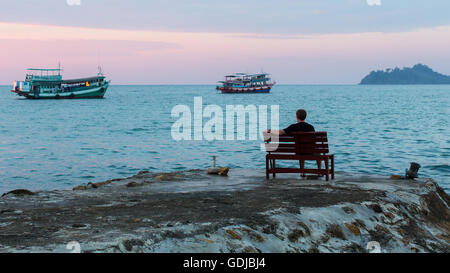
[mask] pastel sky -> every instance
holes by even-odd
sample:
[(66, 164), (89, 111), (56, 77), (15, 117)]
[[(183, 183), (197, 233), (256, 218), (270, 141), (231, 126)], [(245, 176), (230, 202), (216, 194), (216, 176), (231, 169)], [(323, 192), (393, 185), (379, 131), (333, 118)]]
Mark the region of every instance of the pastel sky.
[(450, 1), (446, 0), (232, 0), (225, 1), (211, 0), (22, 0), (13, 1), (0, 0), (0, 84), (10, 84), (14, 80), (22, 80), (27, 67), (55, 67), (61, 61), (66, 78), (95, 74), (98, 63), (102, 65), (107, 76), (117, 84), (213, 84), (226, 74), (234, 72), (270, 72), (278, 83), (321, 84), (357, 84), (363, 76), (372, 70), (398, 66), (410, 66), (420, 62), (427, 64), (439, 72), (450, 74)]

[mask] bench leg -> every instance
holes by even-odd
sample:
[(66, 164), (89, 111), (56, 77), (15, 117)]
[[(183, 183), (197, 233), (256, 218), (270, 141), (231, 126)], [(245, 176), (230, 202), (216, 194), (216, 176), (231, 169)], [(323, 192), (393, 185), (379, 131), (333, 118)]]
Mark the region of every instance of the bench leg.
[(333, 181), (335, 179), (335, 175), (334, 162), (334, 155), (332, 155), (331, 158), (331, 169), (332, 167), (331, 172), (331, 177)]
[(273, 172), (273, 178), (277, 177), (276, 176), (276, 162), (275, 164), (276, 160), (274, 158), (273, 161), (273, 166), (272, 164)]
[(328, 158), (325, 159), (326, 175), (326, 181), (329, 181), (329, 173), (330, 175), (329, 168), (329, 162)]
[[(322, 169), (321, 170), (322, 166), (322, 159), (320, 160), (316, 160), (318, 171), (319, 169), (319, 173)], [(322, 177), (324, 175), (320, 174), (318, 175)], [(325, 160), (323, 160), (324, 162), (325, 164)]]
[(266, 159), (266, 179), (269, 179), (270, 178), (269, 173), (269, 160), (267, 156)]

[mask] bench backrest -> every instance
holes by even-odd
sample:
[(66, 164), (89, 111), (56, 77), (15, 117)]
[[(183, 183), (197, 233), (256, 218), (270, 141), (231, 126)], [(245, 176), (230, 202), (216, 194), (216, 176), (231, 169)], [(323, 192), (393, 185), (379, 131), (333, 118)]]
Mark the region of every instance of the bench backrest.
[[(269, 153), (286, 154), (325, 154), (329, 153), (328, 141), (327, 136), (327, 132), (300, 132), (296, 133), (293, 133), (289, 135), (279, 136), (278, 142), (274, 142), (270, 139), (266, 141), (266, 148)], [(279, 147), (274, 150), (273, 147)]]

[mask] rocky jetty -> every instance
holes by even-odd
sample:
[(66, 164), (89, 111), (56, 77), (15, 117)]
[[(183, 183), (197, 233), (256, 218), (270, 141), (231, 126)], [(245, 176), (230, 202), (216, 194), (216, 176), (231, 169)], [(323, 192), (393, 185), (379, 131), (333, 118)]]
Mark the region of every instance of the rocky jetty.
[(207, 175), (204, 171), (192, 171), (162, 174), (143, 172), (129, 178), (84, 185), (68, 191), (35, 192), (31, 194), (23, 191), (13, 192), (0, 198), (0, 252), (68, 252), (78, 244), (80, 252), (232, 252), (258, 253), (313, 252), (450, 252), (450, 224), (449, 197), (432, 179), (404, 180), (395, 180), (383, 177), (338, 175), (336, 181), (305, 180), (293, 175), (284, 175), (275, 180), (265, 180), (264, 171), (254, 170), (231, 170), (228, 177)]

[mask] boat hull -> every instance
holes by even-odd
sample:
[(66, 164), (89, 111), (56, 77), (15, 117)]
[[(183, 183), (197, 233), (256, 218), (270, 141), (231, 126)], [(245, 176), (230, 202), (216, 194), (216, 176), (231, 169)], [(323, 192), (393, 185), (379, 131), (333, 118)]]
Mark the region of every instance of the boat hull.
[(226, 88), (218, 87), (217, 90), (220, 90), (222, 93), (227, 94), (242, 94), (261, 93), (270, 93), (272, 87), (259, 88)]
[(32, 92), (25, 92), (12, 90), (12, 92), (17, 93), (18, 95), (26, 97), (28, 99), (87, 99), (91, 98), (94, 99), (103, 98), (109, 86), (109, 83), (104, 84), (104, 85), (87, 89), (77, 90), (72, 91), (68, 92), (48, 93), (38, 93), (36, 94)]

